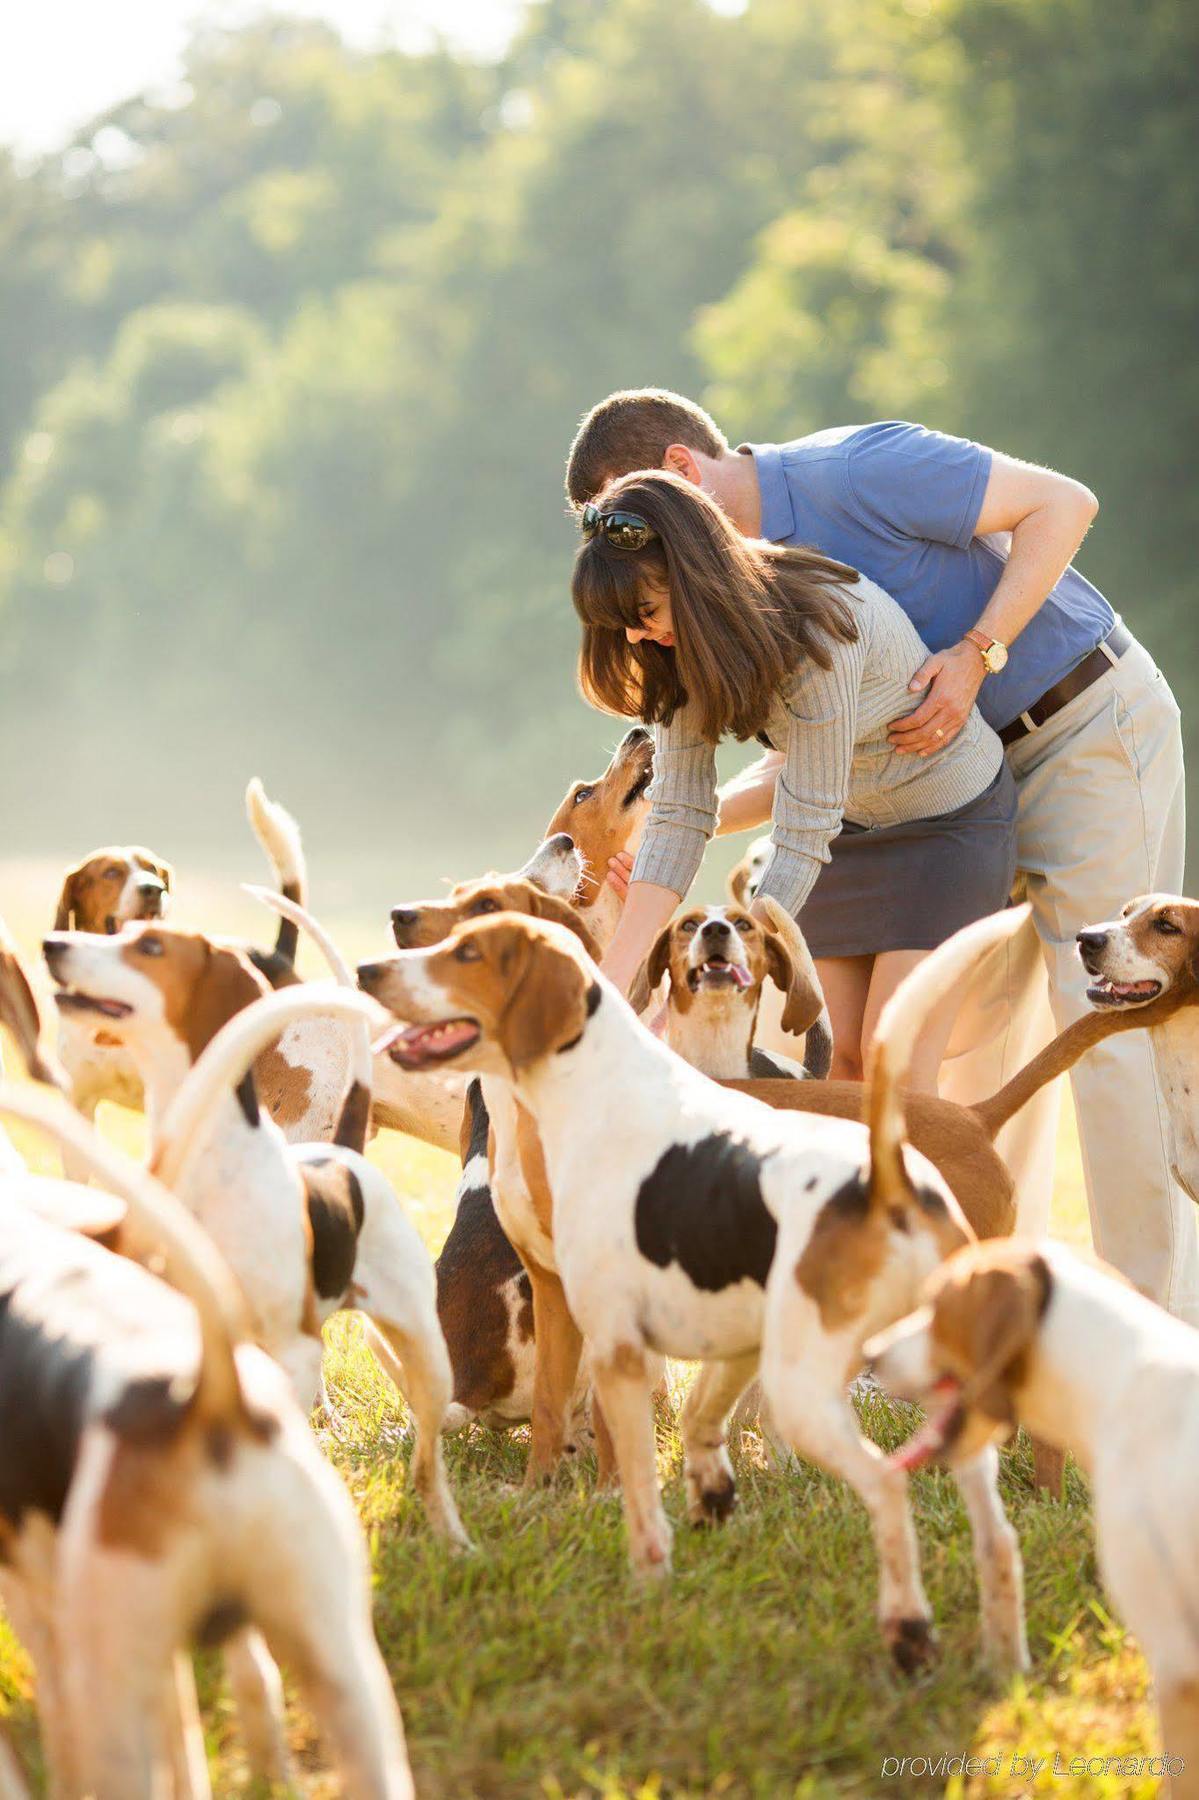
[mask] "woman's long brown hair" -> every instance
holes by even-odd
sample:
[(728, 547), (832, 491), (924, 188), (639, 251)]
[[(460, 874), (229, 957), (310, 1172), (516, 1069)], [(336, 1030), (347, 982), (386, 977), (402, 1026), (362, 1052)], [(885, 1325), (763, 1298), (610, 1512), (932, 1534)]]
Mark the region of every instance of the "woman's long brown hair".
[[(684, 703), (695, 705), (700, 733), (713, 744), (729, 732), (743, 740), (762, 730), (775, 694), (806, 660), (830, 667), (829, 639), (852, 641), (858, 636), (850, 604), (840, 589), (858, 579), (857, 571), (807, 548), (787, 548), (743, 537), (716, 503), (694, 485), (668, 471), (633, 472), (606, 488), (598, 503), (604, 513), (618, 508), (640, 515), (657, 535), (640, 552), (613, 547), (601, 532), (579, 548), (572, 577), (572, 600), (584, 629), (577, 676), (584, 697), (599, 710), (666, 725)], [(652, 602), (646, 582), (669, 590), (674, 649), (647, 640), (629, 644), (625, 628), (641, 626), (643, 609)]]

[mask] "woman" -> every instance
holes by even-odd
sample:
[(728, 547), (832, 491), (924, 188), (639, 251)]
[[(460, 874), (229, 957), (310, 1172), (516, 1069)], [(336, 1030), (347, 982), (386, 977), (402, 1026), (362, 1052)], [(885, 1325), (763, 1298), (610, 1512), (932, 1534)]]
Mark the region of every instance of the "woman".
[[(666, 471), (647, 471), (614, 482), (583, 515), (584, 541), (575, 560), (571, 597), (584, 628), (578, 676), (584, 696), (597, 708), (654, 725), (656, 738), (652, 810), (632, 872), (622, 921), (605, 957), (605, 971), (626, 992), (654, 939), (690, 887), (718, 821), (714, 750), (722, 737), (756, 738), (783, 756), (774, 802), (773, 853), (758, 887), (797, 917), (815, 958), (829, 1005), (838, 1052), (833, 1074), (857, 1077), (879, 1010), (907, 971), (956, 929), (1005, 905), (1014, 875), (1016, 797), (998, 738), (974, 710), (955, 739), (927, 758), (897, 755), (890, 745), (886, 726), (915, 704), (907, 685), (928, 654), (909, 619), (889, 596), (855, 571), (809, 550), (744, 539), (704, 491)], [(926, 1032), (911, 1083), (933, 1092), (951, 1015)], [(731, 794), (720, 825), (730, 831), (756, 823), (750, 794)]]

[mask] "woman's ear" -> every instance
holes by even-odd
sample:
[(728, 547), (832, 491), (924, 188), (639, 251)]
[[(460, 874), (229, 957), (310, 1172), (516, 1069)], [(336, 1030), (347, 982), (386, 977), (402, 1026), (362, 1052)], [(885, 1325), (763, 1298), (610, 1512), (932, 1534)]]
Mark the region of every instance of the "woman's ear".
[(647, 1007), (654, 992), (662, 980), (668, 967), (673, 926), (669, 923), (658, 936), (641, 968), (636, 975), (628, 996), (629, 1002), (635, 1012), (640, 1015)]

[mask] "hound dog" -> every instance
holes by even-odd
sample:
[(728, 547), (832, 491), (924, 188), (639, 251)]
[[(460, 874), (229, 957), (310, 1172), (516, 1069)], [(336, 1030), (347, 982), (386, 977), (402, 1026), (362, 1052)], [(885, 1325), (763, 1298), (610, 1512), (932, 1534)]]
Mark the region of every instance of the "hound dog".
[[(438, 1263), (439, 1308), (455, 1369), (455, 1423), (479, 1416), (506, 1423), (532, 1418), (532, 1442), (526, 1479), (533, 1484), (553, 1472), (566, 1441), (568, 1419), (579, 1412), (581, 1342), (556, 1273), (553, 1255), (552, 1202), (534, 1126), (506, 1083), (491, 1073), (483, 1080), (475, 1129), (482, 1144), (485, 1127), (490, 1150), (486, 1182), (478, 1162), (464, 1172), (453, 1227)], [(444, 900), (397, 907), (391, 915), (397, 945), (436, 945), (461, 922), (505, 910), (560, 921), (597, 956), (615, 931), (621, 904), (604, 877), (610, 857), (620, 850), (635, 850), (648, 813), (653, 747), (649, 732), (635, 726), (624, 737), (599, 780), (574, 782), (548, 824), (546, 841), (517, 877), (488, 877), (458, 884)], [(595, 1419), (602, 1477), (609, 1473), (610, 1448), (599, 1417)]]
[[(65, 875), (56, 910), (55, 931), (73, 930), (100, 935), (113, 935), (133, 920), (160, 920), (166, 916), (173, 880), (172, 866), (141, 846), (113, 846), (92, 853)], [(59, 1051), (79, 1109), (90, 1121), (102, 1099), (140, 1111), (144, 1104), (143, 1086), (134, 1061), (102, 1017), (70, 1014), (60, 1020)], [(285, 809), (268, 799), (256, 778), (246, 788), (248, 818), (282, 891), (301, 904), (306, 895), (307, 875), (298, 827)], [(246, 950), (274, 987), (294, 982), (297, 939), (294, 925), (283, 920), (272, 951)], [(270, 1051), (265, 1053), (264, 1074), (270, 1078)]]
[[(104, 1800), (151, 1800), (171, 1788), (178, 1800), (203, 1800), (210, 1792), (187, 1650), (253, 1622), (295, 1673), (340, 1771), (345, 1794), (372, 1800), (409, 1800), (413, 1792), (398, 1709), (371, 1627), (367, 1555), (349, 1497), (321, 1456), (280, 1370), (249, 1342), (242, 1298), (212, 1243), (159, 1184), (108, 1146), (57, 1096), (3, 1086), (0, 1110), (37, 1125), (70, 1147), (126, 1205), (130, 1227), (163, 1264), (174, 1286), (83, 1236), (50, 1225), (0, 1183), (0, 1592), (37, 1669), (39, 1705), (53, 1793)], [(77, 1188), (84, 1212), (111, 1197)]]
[[(932, 1164), (902, 1147), (902, 1108), (895, 1083), (929, 1008), (986, 949), (1024, 921), (1016, 910), (958, 934), (916, 970), (883, 1015), (876, 1050), (869, 1133), (857, 1123), (778, 1112), (707, 1080), (651, 1035), (570, 932), (555, 922), (502, 915), (460, 925), (443, 943), (359, 968), (360, 984), (397, 1016), (393, 1049), (416, 1068), (448, 1059), (505, 1077), (536, 1123), (553, 1195), (554, 1254), (570, 1307), (588, 1342), (593, 1383), (616, 1448), (634, 1569), (646, 1575), (668, 1570), (671, 1534), (658, 1490), (651, 1400), (653, 1352), (703, 1362), (681, 1417), (689, 1514), (695, 1523), (726, 1517), (736, 1496), (725, 1440), (726, 1416), (761, 1360), (765, 1392), (776, 1424), (792, 1447), (850, 1481), (869, 1509), (882, 1565), (879, 1608), (884, 1633), (902, 1667), (927, 1656), (931, 1634), (904, 1479), (860, 1435), (845, 1387), (860, 1366), (862, 1341), (904, 1312), (930, 1270), (973, 1234)], [(963, 1476), (963, 1492), (987, 1554), (979, 1560), (988, 1644), (1008, 1663), (1026, 1664), (1017, 1545), (997, 1499), (995, 1452), (987, 1449)]]
[[(103, 1016), (132, 1054), (146, 1086), (155, 1170), (207, 1228), (246, 1291), (258, 1340), (283, 1364), (303, 1405), (310, 1408), (320, 1387), (321, 1327), (334, 1311), (351, 1306), (363, 1315), (372, 1349), (407, 1399), (417, 1425), (411, 1473), (435, 1529), (455, 1545), (468, 1545), (446, 1479), (439, 1434), (452, 1387), (450, 1365), (438, 1321), (432, 1261), (386, 1180), (362, 1155), (370, 1093), (370, 1053), (362, 996), (305, 983), (270, 996), (265, 980), (242, 953), (197, 934), (141, 923), (105, 939), (69, 932), (48, 937), (43, 948), (62, 1009)], [(335, 1143), (292, 1147), (258, 1104), (252, 1063), (288, 1022), (318, 1012), (357, 1021), (356, 1060)]]
[[(741, 905), (718, 905), (685, 909), (666, 926), (655, 941), (629, 996), (635, 1011), (644, 1012), (661, 983), (668, 980), (664, 1040), (686, 1061), (714, 1079), (827, 1078), (834, 1048), (829, 1017), (815, 968), (796, 924), (777, 902), (767, 899), (768, 920), (759, 922)], [(781, 1027), (796, 1043), (803, 1038), (804, 1064), (754, 1046), (759, 1007), (769, 981), (783, 998)]]
[[(931, 1277), (924, 1305), (869, 1343), (866, 1351), (880, 1380), (897, 1395), (927, 1406), (929, 1421), (892, 1460), (906, 1470), (937, 1457), (953, 1467), (1006, 1437), (1018, 1419), (1075, 1456), (1091, 1480), (1100, 1569), (1107, 1588), (1140, 1641), (1153, 1674), (1175, 1800), (1199, 1797), (1199, 1573), (1191, 1480), (1199, 1454), (1199, 1334), (1135, 1291), (1113, 1272), (1085, 1262), (1057, 1243), (982, 1244), (959, 1252)], [(1129, 973), (1129, 983), (1154, 978)]]
[[(0, 1023), (11, 1033), (23, 1063), (32, 1078), (69, 1092), (69, 1084), (65, 1074), (51, 1053), (43, 1049), (43, 1023), (37, 1000), (15, 944), (2, 921), (0, 921)], [(0, 1175), (25, 1175), (26, 1165), (5, 1129), (0, 1124)], [(3, 1059), (0, 1055), (0, 1079), (3, 1075)]]

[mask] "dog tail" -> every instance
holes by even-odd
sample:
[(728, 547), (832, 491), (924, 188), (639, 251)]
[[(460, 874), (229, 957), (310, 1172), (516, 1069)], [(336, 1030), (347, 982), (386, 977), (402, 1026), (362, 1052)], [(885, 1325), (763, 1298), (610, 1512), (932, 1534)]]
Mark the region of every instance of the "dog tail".
[(87, 1163), (101, 1185), (125, 1203), (128, 1242), (142, 1259), (162, 1259), (166, 1279), (194, 1304), (200, 1323), (202, 1355), (195, 1407), (205, 1421), (230, 1421), (244, 1410), (234, 1352), (237, 1344), (251, 1339), (245, 1303), (235, 1279), (208, 1234), (161, 1181), (100, 1136), (85, 1119), (57, 1095), (28, 1086), (0, 1081), (0, 1113), (33, 1125)]
[(971, 1103), (971, 1108), (992, 1140), (1003, 1126), (1044, 1086), (1069, 1069), (1091, 1048), (1108, 1037), (1134, 1029), (1145, 1030), (1163, 1022), (1177, 1010), (1179, 1002), (1169, 995), (1147, 1005), (1124, 1012), (1093, 1012), (1085, 1014), (1062, 1031), (997, 1092), (984, 1101)]
[(41, 1012), (16, 948), (4, 925), (0, 920), (0, 1020), (11, 1032), (30, 1077), (57, 1088), (70, 1097), (70, 1083), (65, 1072), (54, 1056), (42, 1048), (42, 1022)]
[[(298, 823), (281, 805), (269, 799), (259, 778), (254, 776), (247, 785), (245, 796), (246, 811), (251, 827), (271, 866), (278, 887), (283, 896), (302, 907), (307, 901), (308, 885), (307, 868)], [(278, 929), (274, 955), (286, 964), (294, 965), (298, 948), (299, 932), (296, 922), (283, 915)]]
[(323, 983), (304, 983), (265, 996), (233, 1016), (210, 1041), (188, 1073), (165, 1114), (152, 1161), (154, 1172), (167, 1186), (177, 1189), (192, 1157), (203, 1144), (220, 1103), (242, 1079), (258, 1055), (297, 1019), (321, 1016), (356, 1022), (377, 1018), (377, 1011), (365, 995)]
[(949, 995), (985, 953), (1013, 934), (1024, 924), (1030, 910), (1027, 905), (1003, 910), (960, 930), (934, 951), (905, 978), (883, 1008), (867, 1060), (867, 1113), (871, 1151), (871, 1197), (882, 1204), (904, 1204), (913, 1192), (903, 1158), (905, 1119), (901, 1084), (907, 1074), (918, 1038), (935, 1006)]
[[(364, 1019), (352, 1026), (350, 1081), (332, 1140), (338, 1146), (361, 1152), (365, 1150), (369, 1128), (373, 1077), (369, 1029)], [(245, 884), (245, 891), (309, 934), (328, 963), (334, 979), (339, 986), (356, 991), (356, 982), (335, 944), (318, 920), (300, 905), (271, 890)]]

